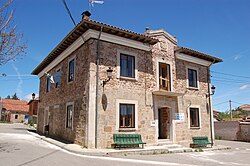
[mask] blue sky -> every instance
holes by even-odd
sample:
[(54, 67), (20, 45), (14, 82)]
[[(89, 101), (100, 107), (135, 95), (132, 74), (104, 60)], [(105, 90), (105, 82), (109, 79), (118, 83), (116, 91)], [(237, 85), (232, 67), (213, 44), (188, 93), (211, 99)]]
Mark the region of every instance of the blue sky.
[[(229, 101), (231, 98), (233, 108), (243, 104), (250, 104), (250, 0), (104, 0), (104, 4), (100, 5), (96, 4), (91, 10), (92, 14), (91, 18), (95, 20), (140, 33), (144, 33), (147, 26), (151, 29), (164, 29), (178, 39), (178, 45), (190, 48), (215, 56), (222, 58), (224, 62), (217, 64), (212, 67), (212, 82), (216, 87), (216, 93), (213, 97), (214, 108), (220, 111), (227, 111), (229, 108)], [(3, 97), (17, 93), (17, 96), (25, 100), (29, 99), (32, 92), (39, 93), (39, 81), (37, 77), (29, 75), (32, 71), (50, 52), (74, 27), (74, 26), (61, 0), (17, 0), (11, 5), (15, 12), (15, 22), (19, 31), (23, 33), (28, 47), (27, 54), (24, 58), (14, 62), (10, 62), (0, 67), (0, 74), (5, 73), (6, 77), (0, 76), (0, 96)], [(89, 8), (88, 0), (67, 0), (68, 5), (74, 18), (77, 23), (81, 20), (81, 13)]]

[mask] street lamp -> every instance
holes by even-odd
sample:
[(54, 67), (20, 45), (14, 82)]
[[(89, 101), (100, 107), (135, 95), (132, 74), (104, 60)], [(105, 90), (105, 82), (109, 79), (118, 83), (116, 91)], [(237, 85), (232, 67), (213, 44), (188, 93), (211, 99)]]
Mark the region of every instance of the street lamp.
[(103, 81), (103, 85), (102, 83), (103, 87), (104, 87), (107, 82), (109, 82), (112, 77), (113, 68), (112, 70), (110, 66), (109, 69), (106, 70), (107, 74), (107, 79)]
[(211, 95), (214, 95), (216, 87), (213, 85), (212, 84), (211, 91)]
[(32, 100), (36, 99), (35, 98), (35, 93), (32, 93)]

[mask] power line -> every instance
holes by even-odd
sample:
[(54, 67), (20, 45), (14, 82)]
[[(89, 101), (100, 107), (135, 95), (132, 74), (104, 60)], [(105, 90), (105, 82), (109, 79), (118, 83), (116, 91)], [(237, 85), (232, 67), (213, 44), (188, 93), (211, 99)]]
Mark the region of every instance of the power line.
[(215, 73), (225, 75), (236, 77), (242, 78), (246, 78), (250, 79), (250, 77), (246, 76), (237, 75), (231, 74), (220, 72), (215, 71), (211, 70), (212, 73)]
[(212, 105), (215, 106), (221, 105), (229, 102), (227, 101), (225, 101), (220, 103), (214, 104)]
[(76, 24), (72, 15), (70, 11), (66, 2), (66, 0), (62, 0), (65, 7), (68, 13), (68, 14), (70, 17), (74, 25), (76, 26)]

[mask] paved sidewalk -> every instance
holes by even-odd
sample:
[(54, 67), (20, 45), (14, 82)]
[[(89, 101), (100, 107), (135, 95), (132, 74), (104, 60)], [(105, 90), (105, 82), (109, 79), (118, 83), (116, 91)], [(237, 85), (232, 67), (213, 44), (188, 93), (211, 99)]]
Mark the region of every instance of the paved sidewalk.
[(84, 155), (99, 156), (106, 156), (127, 155), (143, 155), (162, 154), (175, 153), (196, 152), (209, 151), (222, 150), (231, 149), (231, 147), (223, 145), (216, 145), (211, 148), (206, 148), (201, 150), (184, 147), (180, 145), (175, 144), (160, 146), (145, 146), (144, 149), (123, 149), (119, 150), (117, 149), (91, 149), (83, 148), (79, 145), (75, 144), (70, 144), (64, 143), (46, 136), (42, 136), (34, 132), (30, 131), (29, 132), (30, 134), (45, 141), (55, 145), (61, 148), (70, 152), (71, 152)]

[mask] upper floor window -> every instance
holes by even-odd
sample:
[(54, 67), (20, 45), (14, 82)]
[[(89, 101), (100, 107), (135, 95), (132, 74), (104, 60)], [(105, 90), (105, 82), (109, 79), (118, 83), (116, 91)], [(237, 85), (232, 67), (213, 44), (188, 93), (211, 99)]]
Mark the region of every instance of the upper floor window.
[(199, 108), (190, 108), (189, 111), (190, 124), (190, 128), (199, 128), (200, 126), (200, 121)]
[(46, 92), (49, 92), (50, 90), (50, 78), (48, 77), (46, 77), (46, 83), (47, 81), (46, 88)]
[(171, 80), (170, 73), (170, 65), (168, 64), (163, 63), (159, 63), (159, 85), (160, 89), (162, 89), (166, 90), (171, 91), (171, 82), (170, 78)]
[(135, 56), (128, 55), (124, 54), (120, 54), (120, 76), (127, 77), (135, 78)]
[(197, 70), (188, 68), (188, 86), (194, 88), (198, 88), (198, 75)]
[(71, 59), (68, 63), (68, 82), (70, 82), (74, 81), (75, 75), (75, 58)]
[(135, 104), (126, 104), (120, 103), (120, 108), (119, 112), (120, 116), (119, 121), (120, 119), (119, 127), (122, 128), (134, 128), (135, 126)]
[(54, 75), (55, 88), (58, 88), (60, 86), (61, 80), (61, 69), (57, 69), (55, 74)]

